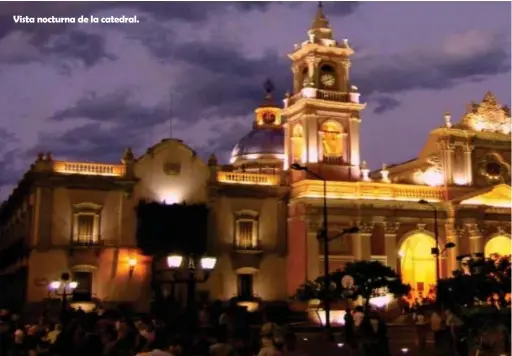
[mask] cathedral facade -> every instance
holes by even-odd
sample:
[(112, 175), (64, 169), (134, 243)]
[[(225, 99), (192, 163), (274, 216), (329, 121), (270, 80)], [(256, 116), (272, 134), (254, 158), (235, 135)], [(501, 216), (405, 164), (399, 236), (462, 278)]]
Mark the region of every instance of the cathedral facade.
[[(459, 264), (457, 256), (482, 253), (508, 255), (511, 248), (511, 194), (510, 179), (511, 121), (509, 109), (498, 104), (492, 93), (487, 93), (481, 102), (470, 104), (463, 118), (453, 121), (448, 112), (440, 122), (440, 127), (430, 132), (416, 159), (370, 172), (360, 153), (360, 126), (366, 104), (360, 102), (360, 94), (350, 79), (351, 56), (355, 53), (347, 40), (336, 41), (320, 6), (306, 40), (289, 55), (293, 77), (293, 92), (286, 95), (283, 106), (274, 101), (272, 83), (266, 83), (263, 103), (255, 109), (253, 129), (234, 146), (229, 164), (221, 166), (213, 155), (206, 163), (184, 142), (174, 139), (163, 140), (138, 157), (128, 148), (118, 164), (60, 161), (47, 154), (40, 154), (0, 210), (0, 282), (2, 303), (25, 300), (29, 303), (40, 303), (47, 299), (50, 283), (66, 271), (78, 283), (77, 290), (88, 294), (102, 303), (130, 303), (140, 310), (148, 308), (150, 298), (151, 257), (141, 255), (136, 242), (137, 220), (135, 210), (140, 199), (170, 203), (204, 203), (209, 207), (208, 254), (218, 259), (209, 281), (198, 287), (212, 299), (228, 300), (235, 297), (248, 302), (285, 301), (302, 283), (323, 274), (324, 252), (317, 236), (323, 222), (323, 206), (327, 205), (330, 271), (342, 268), (348, 261), (377, 260), (397, 270), (417, 295), (426, 292), (436, 281), (435, 257), (430, 253), (439, 241), (441, 278), (448, 276)], [(339, 236), (343, 229), (357, 227), (357, 233)]]

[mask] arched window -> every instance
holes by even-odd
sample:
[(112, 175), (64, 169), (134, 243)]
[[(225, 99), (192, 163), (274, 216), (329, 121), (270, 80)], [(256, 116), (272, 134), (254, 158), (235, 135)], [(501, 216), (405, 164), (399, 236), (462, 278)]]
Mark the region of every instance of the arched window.
[(327, 121), (322, 124), (320, 130), (320, 135), (322, 144), (323, 152), (323, 157), (342, 157), (342, 140), (343, 128), (338, 122), (334, 121)]
[(247, 250), (252, 249), (256, 249), (259, 247), (258, 228), (258, 213), (254, 211), (248, 210), (244, 210), (236, 213), (235, 216), (235, 247), (238, 249), (245, 249)]
[(309, 83), (310, 80), (308, 67), (307, 66), (303, 68), (301, 73), (302, 87), (306, 87)]
[(298, 162), (303, 162), (304, 142), (304, 134), (302, 125), (298, 124), (293, 126), (291, 139), (291, 149), (292, 161), (293, 163)]

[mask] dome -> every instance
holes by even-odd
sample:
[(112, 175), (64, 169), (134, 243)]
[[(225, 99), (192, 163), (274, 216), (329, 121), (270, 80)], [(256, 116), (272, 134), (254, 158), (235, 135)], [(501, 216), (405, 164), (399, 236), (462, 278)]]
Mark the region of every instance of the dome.
[(234, 148), (231, 155), (232, 159), (242, 156), (256, 154), (261, 154), (265, 155), (267, 154), (284, 155), (284, 131), (282, 127), (272, 128), (258, 128), (254, 129), (240, 139)]

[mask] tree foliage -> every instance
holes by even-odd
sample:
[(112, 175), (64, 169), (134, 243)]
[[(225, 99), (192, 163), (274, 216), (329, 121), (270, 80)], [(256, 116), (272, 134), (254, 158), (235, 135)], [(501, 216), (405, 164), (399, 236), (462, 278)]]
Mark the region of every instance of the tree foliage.
[(494, 255), (490, 258), (471, 258), (464, 260), (461, 264), (461, 269), (454, 272), (453, 277), (439, 281), (438, 301), (445, 306), (453, 308), (458, 308), (462, 307), (466, 308), (490, 302), (491, 299), (495, 299), (494, 302), (501, 306), (509, 305), (511, 301), (506, 298), (511, 293), (511, 257)]
[[(303, 301), (318, 299), (322, 300), (326, 297), (331, 301), (338, 301), (349, 298), (354, 299), (360, 296), (368, 303), (370, 298), (376, 296), (379, 290), (386, 289), (388, 293), (394, 294), (396, 297), (406, 295), (411, 288), (407, 285), (403, 284), (400, 278), (394, 270), (378, 261), (359, 261), (348, 263), (343, 270), (339, 270), (329, 275), (330, 279), (330, 285), (328, 289), (325, 288), (325, 276), (320, 276), (314, 281), (308, 281), (299, 287), (294, 297), (298, 300)], [(350, 288), (344, 288), (342, 285), (342, 278), (347, 275), (351, 276), (354, 280), (354, 285)]]

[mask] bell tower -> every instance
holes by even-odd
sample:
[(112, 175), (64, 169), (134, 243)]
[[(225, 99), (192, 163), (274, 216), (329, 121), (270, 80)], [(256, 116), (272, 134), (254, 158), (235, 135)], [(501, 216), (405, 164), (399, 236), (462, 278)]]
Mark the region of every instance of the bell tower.
[(333, 39), (332, 30), (326, 17), (321, 3), (319, 3), (312, 26), (307, 33), (308, 39), (299, 45), (295, 45), (295, 49), (289, 56), (292, 62), (293, 82), (293, 94), (286, 94), (283, 113), (286, 118), (285, 129), (285, 156), (284, 169), (288, 169), (291, 164), (296, 163), (307, 166), (311, 170), (321, 174), (328, 180), (360, 180), (360, 145), (359, 141), (360, 113), (366, 105), (360, 103), (358, 89), (350, 83), (350, 59), (354, 52), (346, 39), (340, 43)]

